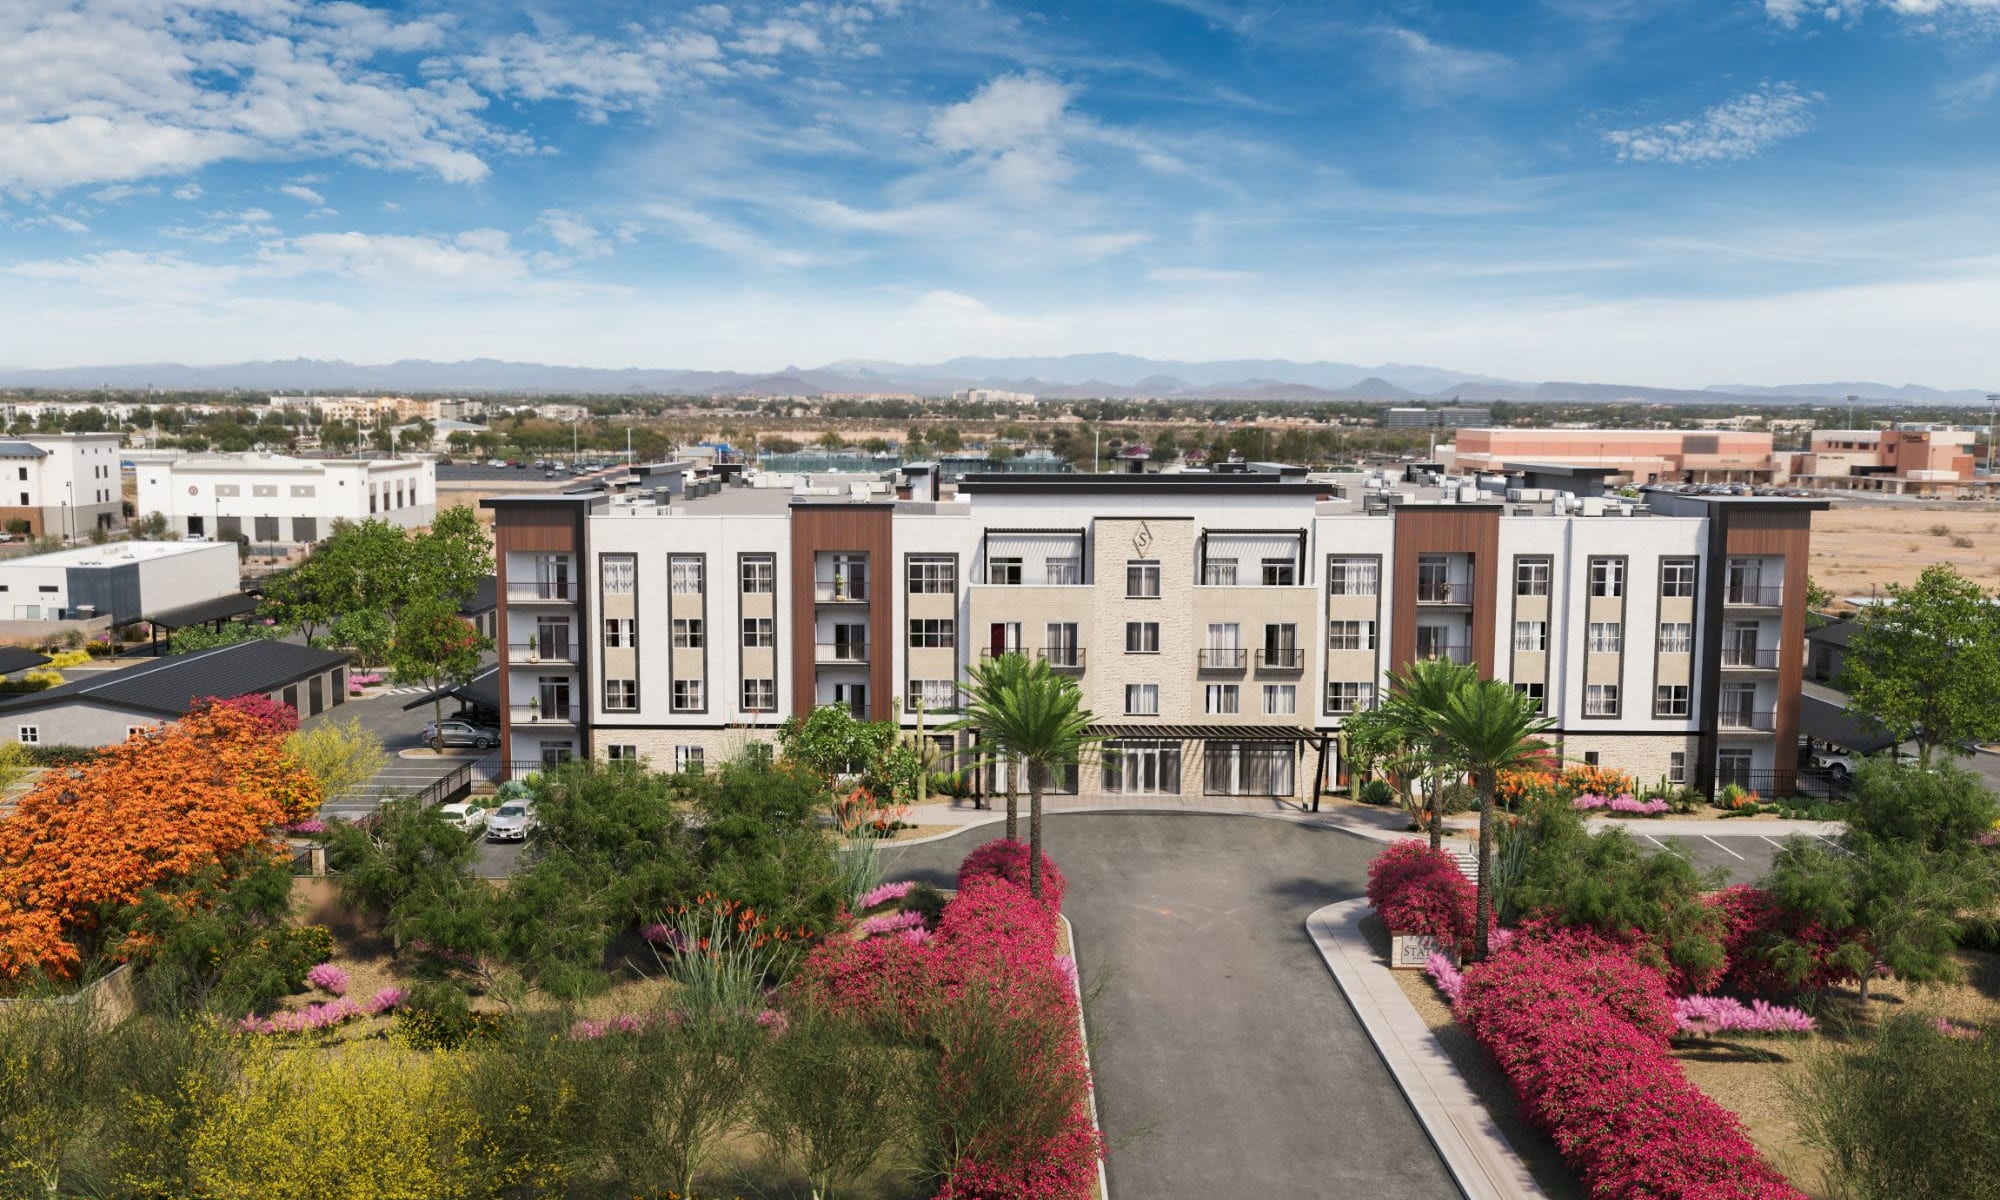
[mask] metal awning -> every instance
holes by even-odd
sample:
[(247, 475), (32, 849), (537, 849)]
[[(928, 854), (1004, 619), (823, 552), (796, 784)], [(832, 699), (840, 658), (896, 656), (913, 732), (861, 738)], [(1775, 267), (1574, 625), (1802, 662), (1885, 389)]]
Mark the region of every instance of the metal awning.
[(1882, 732), (1846, 708), (1809, 696), (1801, 698), (1800, 732), (1806, 736), (1860, 754), (1871, 754), (1893, 747), (1898, 743), (1892, 735)]
[(223, 621), (254, 613), (261, 604), (261, 597), (248, 594), (237, 594), (204, 601), (143, 615), (140, 619), (169, 630)]
[[(497, 666), (487, 668), (464, 684), (440, 690), (444, 697), (458, 699), (471, 706), (488, 708), (497, 711), (501, 709), (499, 670)], [(404, 705), (406, 711), (433, 704), (440, 692), (422, 694)]]
[(1090, 725), (1089, 732), (1094, 736), (1114, 740), (1181, 740), (1276, 741), (1299, 743), (1313, 742), (1323, 735), (1331, 735), (1333, 731), (1317, 731), (1282, 725), (1152, 724), (1144, 725), (1121, 724)]

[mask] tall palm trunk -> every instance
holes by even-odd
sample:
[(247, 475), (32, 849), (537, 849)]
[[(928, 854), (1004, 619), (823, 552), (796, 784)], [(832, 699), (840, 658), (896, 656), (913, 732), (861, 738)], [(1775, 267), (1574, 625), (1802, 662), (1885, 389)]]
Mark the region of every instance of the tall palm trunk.
[(1008, 775), (1008, 783), (1005, 794), (1006, 812), (1006, 836), (1009, 841), (1019, 841), (1019, 808), (1014, 779), (1014, 768), (1010, 765)]
[[(1426, 777), (1427, 794), (1426, 807), (1429, 814), (1429, 838), (1431, 851), (1437, 852), (1442, 848), (1444, 808), (1443, 794), (1445, 777), (1441, 772)], [(1449, 749), (1443, 740), (1434, 740), (1431, 747), (1432, 762), (1442, 762)]]
[(1497, 774), (1489, 770), (1480, 770), (1475, 775), (1480, 801), (1480, 810), (1478, 834), (1478, 864), (1476, 888), (1474, 946), (1474, 961), (1484, 961), (1489, 954), (1489, 936), (1493, 904), (1491, 876), (1493, 809), (1497, 801)]
[(1043, 773), (1038, 763), (1029, 766), (1030, 810), (1030, 844), (1029, 881), (1031, 897), (1041, 900), (1043, 887), (1042, 853), (1043, 831)]

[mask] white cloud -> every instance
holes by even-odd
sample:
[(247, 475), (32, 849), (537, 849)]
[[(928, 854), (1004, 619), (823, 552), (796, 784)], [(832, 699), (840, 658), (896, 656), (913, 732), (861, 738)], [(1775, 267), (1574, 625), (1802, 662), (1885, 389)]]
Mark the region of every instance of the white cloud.
[(509, 234), (497, 229), (475, 229), (449, 237), (426, 235), (374, 235), (356, 232), (310, 234), (265, 246), (258, 256), (258, 274), (283, 277), (310, 274), (328, 274), (401, 287), (473, 290), (522, 287), (534, 274), (527, 256), (512, 246)]
[(1388, 51), (1381, 61), (1393, 81), (1413, 104), (1428, 106), (1477, 91), (1499, 87), (1507, 81), (1516, 67), (1510, 58), (1497, 52), (1459, 48), (1439, 43), (1421, 32), (1398, 26), (1385, 26), (1372, 31), (1383, 41)]
[(197, 183), (189, 182), (176, 187), (171, 193), (174, 199), (185, 201), (193, 201), (203, 196), (203, 188)]
[(277, 189), (280, 193), (314, 206), (322, 206), (325, 202), (323, 195), (311, 188), (297, 183), (289, 183), (281, 186)]
[(218, 295), (242, 276), (238, 267), (200, 264), (174, 253), (158, 253), (115, 250), (76, 258), (19, 262), (3, 269), (10, 275), (39, 282), (72, 285), (112, 299), (155, 301), (187, 300)]
[(217, 244), (240, 240), (262, 240), (278, 237), (281, 232), (274, 222), (275, 218), (270, 211), (254, 207), (238, 211), (222, 210), (203, 213), (206, 220), (198, 224), (181, 224), (167, 227), (161, 231), (164, 236), (175, 239)]
[(603, 121), (608, 113), (629, 110), (657, 99), (699, 78), (727, 73), (721, 46), (711, 34), (699, 30), (664, 34), (647, 34), (616, 41), (587, 35), (514, 36), (494, 43), (479, 54), (461, 57), (453, 65), (488, 90), (533, 101), (564, 100), (576, 105), (592, 120)]
[(601, 257), (611, 252), (610, 242), (594, 225), (576, 214), (562, 210), (552, 209), (541, 212), (539, 224), (552, 240), (578, 257), (587, 259)]
[(937, 110), (927, 128), (932, 143), (945, 152), (964, 155), (985, 171), (994, 186), (1032, 194), (1042, 191), (1067, 178), (1074, 170), (1064, 153), (1064, 118), (1074, 90), (1068, 85), (1034, 73), (992, 78), (966, 100)]
[(1695, 118), (1606, 132), (1603, 136), (1620, 161), (1663, 162), (1680, 164), (1725, 162), (1752, 158), (1780, 142), (1804, 134), (1814, 126), (1814, 107), (1825, 99), (1817, 92), (1803, 92), (1791, 83), (1765, 84), (1755, 91), (1711, 107)]
[(1764, 0), (1767, 18), (1786, 28), (1796, 28), (1808, 17), (1817, 16), (1828, 22), (1856, 21), (1871, 9), (1880, 8), (1904, 20), (1919, 32), (1939, 32), (1958, 28), (1991, 29), (2000, 25), (2000, 0)]
[(752, 264), (769, 268), (796, 269), (819, 265), (826, 260), (816, 253), (781, 246), (743, 226), (682, 205), (663, 203), (643, 205), (642, 214), (653, 221), (673, 228), (685, 241)]

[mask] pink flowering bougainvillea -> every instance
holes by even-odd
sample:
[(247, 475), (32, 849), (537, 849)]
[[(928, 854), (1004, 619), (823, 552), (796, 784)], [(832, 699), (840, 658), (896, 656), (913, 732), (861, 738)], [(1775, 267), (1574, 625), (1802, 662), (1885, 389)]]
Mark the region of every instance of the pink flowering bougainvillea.
[(911, 881), (899, 881), (880, 885), (864, 893), (859, 897), (857, 911), (864, 912), (890, 902), (902, 900), (916, 886)]
[(238, 1032), (256, 1034), (298, 1034), (320, 1032), (348, 1021), (368, 1015), (362, 1006), (350, 999), (342, 998), (320, 1004), (311, 1004), (302, 1009), (280, 1011), (267, 1018), (247, 1016), (238, 1021), (234, 1027)]
[(922, 913), (907, 911), (903, 912), (880, 914), (865, 918), (856, 926), (863, 937), (898, 932), (921, 928), (924, 924)]
[(1674, 1001), (1674, 1019), (1678, 1033), (1699, 1035), (1728, 1032), (1781, 1035), (1811, 1033), (1817, 1028), (1815, 1019), (1801, 1010), (1756, 999), (1747, 1005), (1735, 998), (1723, 996), (1685, 996)]
[[(1029, 846), (1018, 841), (999, 839), (985, 844), (972, 851), (962, 862), (957, 876), (960, 889), (972, 878), (986, 876), (1003, 879), (1024, 890), (1029, 886)], [(1051, 858), (1044, 854), (1042, 858), (1043, 886), (1043, 900), (1053, 909), (1059, 910), (1066, 891), (1066, 880)]]
[(395, 986), (387, 986), (377, 991), (367, 1003), (366, 1008), (369, 1014), (379, 1015), (400, 1007), (408, 997), (407, 989)]
[(1803, 1195), (1761, 1158), (1733, 1115), (1691, 1085), (1667, 1049), (1674, 1023), (1662, 976), (1605, 939), (1524, 936), (1466, 972), (1457, 1014), (1506, 1072), (1526, 1117), (1549, 1135), (1566, 1161), (1578, 1171), (1592, 1200), (1803, 1200)]
[(1376, 856), (1368, 868), (1367, 896), (1391, 933), (1429, 936), (1460, 948), (1461, 953), (1470, 949), (1473, 938), (1475, 889), (1449, 854), (1432, 851), (1422, 840), (1407, 840), (1393, 844)]
[[(1752, 886), (1730, 886), (1708, 897), (1707, 903), (1723, 915), (1727, 970), (1719, 986), (1732, 993), (1769, 996), (1797, 990), (1818, 991), (1853, 975), (1835, 959), (1840, 950), (1860, 937), (1858, 930), (1830, 930), (1802, 915), (1784, 910), (1768, 892)], [(1785, 957), (1804, 963), (1804, 977), (1792, 979), (1775, 967), (1772, 951), (1782, 949)]]

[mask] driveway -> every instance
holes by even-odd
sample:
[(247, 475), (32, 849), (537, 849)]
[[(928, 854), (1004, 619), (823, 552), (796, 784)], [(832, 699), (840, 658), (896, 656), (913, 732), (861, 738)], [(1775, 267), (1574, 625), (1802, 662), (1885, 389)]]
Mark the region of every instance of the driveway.
[[(1308, 937), (1304, 918), (1325, 904), (1362, 895), (1366, 865), (1381, 844), (1333, 831), (1245, 817), (1115, 813), (1051, 815), (1046, 822), (1047, 847), (1071, 883), (1064, 909), (1075, 925), (1084, 984), (1104, 989), (1089, 1015), (1101, 1117), (1113, 1147), (1106, 1166), (1114, 1195), (1126, 1198), (1299, 1197), (1446, 1198), (1460, 1195)], [(950, 885), (960, 859), (997, 833), (990, 825), (937, 842), (891, 852), (886, 874)]]

